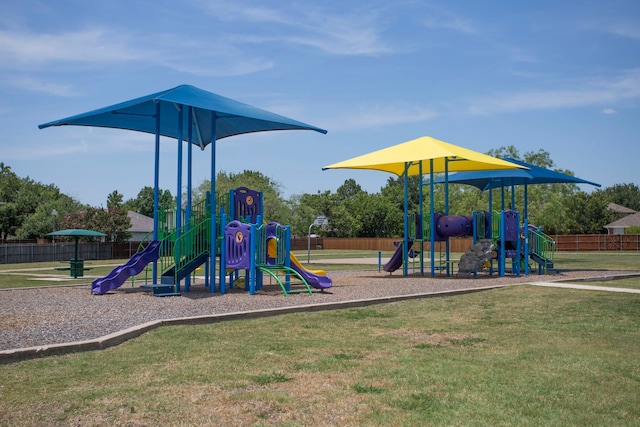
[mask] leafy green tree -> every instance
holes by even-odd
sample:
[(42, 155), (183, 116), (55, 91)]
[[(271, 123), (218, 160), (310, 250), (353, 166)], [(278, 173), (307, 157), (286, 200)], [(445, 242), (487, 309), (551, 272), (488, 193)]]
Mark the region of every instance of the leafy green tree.
[[(404, 177), (393, 178), (395, 177), (389, 177), (385, 186), (381, 190), (381, 195), (386, 198), (397, 207), (398, 210), (404, 211)], [(420, 176), (410, 176), (408, 183), (408, 207), (409, 211), (415, 211), (418, 209), (419, 201), (419, 194)]]
[(624, 231), (625, 234), (640, 234), (640, 226), (628, 226)]
[[(137, 195), (136, 198), (127, 200), (124, 204), (125, 209), (133, 211), (152, 218), (154, 214), (154, 189), (148, 186), (144, 186)], [(165, 190), (159, 189), (159, 206), (163, 206), (171, 208), (175, 207), (175, 201), (169, 190)]]
[[(221, 195), (227, 194), (231, 189), (235, 189), (241, 187), (246, 187), (252, 190), (261, 191), (263, 194), (263, 204), (264, 208), (263, 219), (269, 222), (273, 221), (288, 225), (291, 220), (291, 209), (289, 205), (283, 198), (281, 192), (281, 185), (277, 182), (258, 171), (245, 170), (241, 173), (229, 173), (222, 171), (217, 174), (216, 181), (216, 194)], [(193, 190), (192, 197), (192, 203), (195, 203), (203, 199), (212, 186), (210, 180), (203, 180), (203, 182)]]
[(99, 218), (99, 211), (104, 211), (104, 209), (87, 206), (80, 210), (69, 212), (60, 219), (60, 228), (65, 229), (88, 229), (96, 231), (104, 232), (101, 225), (102, 222)]
[(365, 193), (362, 189), (360, 185), (353, 179), (347, 179), (341, 186), (337, 188), (336, 193), (336, 200), (340, 202), (346, 200), (351, 200), (355, 199), (359, 195)]
[(379, 194), (370, 194), (363, 192), (358, 194), (348, 205), (359, 225), (357, 228), (358, 233), (358, 237), (391, 237), (401, 235), (403, 231), (403, 212), (399, 211), (395, 205), (388, 199)]
[(403, 211), (398, 209), (394, 202), (378, 193), (370, 194), (362, 190), (361, 186), (353, 179), (347, 179), (334, 193), (327, 191), (314, 194), (304, 194), (291, 199), (295, 221), (301, 221), (297, 223), (296, 231), (297, 235), (307, 235), (308, 227), (319, 214), (325, 215), (328, 220), (328, 226), (326, 230), (317, 230), (321, 235), (340, 237), (385, 237), (398, 235), (402, 229), (402, 217)]
[(74, 212), (81, 208), (81, 205), (66, 195), (61, 195), (59, 198), (48, 200), (37, 206), (35, 211), (26, 217), (21, 226), (16, 233), (17, 237), (27, 239), (40, 238), (53, 231), (61, 229), (62, 224), (61, 219), (70, 212)]
[(112, 242), (125, 242), (131, 237), (131, 233), (128, 231), (131, 227), (131, 223), (127, 210), (124, 206), (123, 201), (123, 196), (116, 189), (107, 196), (107, 210), (99, 210), (96, 216), (97, 227), (101, 231), (109, 236)]
[(328, 230), (322, 230), (316, 229), (312, 231), (322, 235), (330, 235), (331, 231), (336, 225), (333, 211), (335, 207), (334, 197), (330, 191), (325, 191), (314, 194), (305, 194), (292, 196), (288, 201), (292, 216), (291, 224), (292, 228), (292, 234), (299, 236), (306, 236), (308, 232), (309, 227), (318, 215), (325, 215), (329, 221)]
[[(568, 201), (579, 193), (578, 185), (566, 183), (555, 183), (553, 184), (537, 184), (528, 186), (528, 201), (529, 223), (542, 227), (549, 234), (566, 234), (587, 228), (592, 229), (598, 227), (593, 224), (585, 226), (579, 224), (579, 212), (575, 211), (577, 205), (581, 204), (579, 197), (572, 206)], [(509, 146), (490, 151), (486, 154), (501, 158), (509, 157), (551, 170), (573, 176), (573, 172), (569, 170), (563, 170), (556, 167), (549, 152), (542, 150), (526, 152), (522, 157), (514, 146)], [(524, 204), (524, 186), (516, 186), (515, 191), (516, 208), (522, 212)], [(511, 200), (510, 189), (505, 189), (507, 195), (507, 200)]]
[(71, 212), (64, 216), (61, 220), (61, 227), (73, 229), (77, 228), (88, 229), (101, 232), (108, 235), (107, 240), (113, 242), (125, 242), (131, 237), (131, 233), (128, 231), (131, 227), (131, 223), (123, 203), (123, 196), (116, 190), (108, 195), (107, 202), (107, 208), (84, 207), (84, 209)]
[(56, 214), (63, 215), (68, 212), (78, 209), (81, 205), (70, 197), (62, 194), (54, 184), (45, 185), (28, 178), (19, 179), (19, 186), (15, 194), (11, 196), (8, 205), (12, 218), (11, 222), (16, 225), (13, 232), (16, 238), (31, 239), (41, 238), (55, 229)]
[(569, 226), (568, 234), (602, 234), (606, 232), (604, 226), (609, 223), (615, 220), (615, 213), (606, 209), (609, 200), (607, 195), (603, 190), (598, 190), (591, 193), (579, 192), (564, 202), (567, 206), (565, 219)]
[(21, 179), (11, 170), (10, 166), (6, 165), (0, 161), (0, 241), (15, 234), (15, 230), (20, 226), (20, 218), (18, 214), (19, 207), (14, 200), (21, 186)]
[(346, 203), (339, 204), (336, 204), (327, 215), (329, 226), (328, 234), (331, 236), (340, 237), (360, 237), (360, 233), (362, 225), (357, 215), (354, 211), (353, 207)]
[(316, 212), (312, 207), (307, 204), (303, 203), (302, 199), (306, 195), (292, 195), (287, 201), (287, 203), (291, 212), (291, 224), (290, 222), (292, 236), (297, 237), (302, 237), (307, 235), (309, 227), (314, 221), (318, 214)]
[(605, 188), (603, 191), (610, 202), (612, 202), (627, 207), (636, 211), (640, 211), (640, 188), (636, 185), (632, 183), (628, 183), (626, 184), (616, 184), (611, 187)]

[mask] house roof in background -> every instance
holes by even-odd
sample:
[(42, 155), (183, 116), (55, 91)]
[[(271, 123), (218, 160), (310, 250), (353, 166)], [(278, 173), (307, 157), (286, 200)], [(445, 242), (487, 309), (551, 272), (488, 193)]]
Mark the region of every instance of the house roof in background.
[(607, 209), (613, 211), (620, 213), (626, 213), (631, 214), (636, 213), (636, 211), (632, 209), (626, 207), (615, 203), (610, 203), (607, 205)]
[(609, 224), (605, 225), (605, 228), (624, 228), (632, 226), (640, 226), (640, 212), (633, 213), (635, 214), (628, 215)]
[(131, 222), (131, 226), (128, 231), (131, 232), (148, 232), (153, 231), (153, 218), (149, 217), (133, 211), (128, 211), (128, 216)]

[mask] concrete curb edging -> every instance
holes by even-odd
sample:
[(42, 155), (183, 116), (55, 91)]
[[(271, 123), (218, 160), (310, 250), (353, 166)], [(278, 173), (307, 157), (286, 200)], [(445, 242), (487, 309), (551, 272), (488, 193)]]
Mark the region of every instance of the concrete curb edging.
[(585, 285), (569, 283), (555, 282), (533, 282), (528, 285), (534, 286), (547, 287), (570, 289), (590, 290), (597, 291), (613, 292), (624, 293), (640, 293), (640, 289), (609, 287), (589, 285)]
[(505, 287), (510, 285), (494, 285), (491, 286), (434, 292), (343, 301), (248, 311), (160, 320), (152, 321), (91, 340), (14, 349), (0, 351), (0, 364), (5, 364), (46, 357), (88, 351), (102, 350), (116, 346), (161, 326), (186, 325), (202, 325), (234, 320), (261, 318), (295, 313), (325, 311), (348, 308), (354, 308), (401, 301), (451, 295), (460, 295)]

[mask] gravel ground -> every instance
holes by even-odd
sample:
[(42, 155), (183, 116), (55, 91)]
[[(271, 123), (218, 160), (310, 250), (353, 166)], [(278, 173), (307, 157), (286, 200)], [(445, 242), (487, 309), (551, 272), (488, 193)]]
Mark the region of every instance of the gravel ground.
[(284, 296), (279, 287), (269, 285), (252, 297), (245, 291), (233, 290), (224, 295), (212, 294), (202, 285), (192, 285), (192, 291), (179, 297), (156, 298), (149, 292), (126, 285), (116, 291), (100, 296), (90, 294), (90, 284), (76, 286), (7, 290), (0, 291), (0, 351), (21, 348), (73, 342), (93, 339), (155, 320), (165, 320), (187, 317), (336, 302), (478, 288), (501, 285), (529, 283), (539, 281), (577, 280), (596, 277), (610, 277), (623, 272), (605, 271), (568, 271), (553, 275), (497, 278), (480, 274), (477, 278), (441, 277), (403, 277), (398, 273), (391, 275), (374, 271), (343, 271), (330, 273), (334, 284), (327, 292), (315, 291), (312, 296), (307, 293)]

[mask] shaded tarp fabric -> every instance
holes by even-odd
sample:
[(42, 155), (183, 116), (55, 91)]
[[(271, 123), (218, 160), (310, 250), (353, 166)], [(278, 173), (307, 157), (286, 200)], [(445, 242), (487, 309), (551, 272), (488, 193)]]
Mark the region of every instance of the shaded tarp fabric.
[[(466, 172), (460, 172), (448, 176), (447, 183), (464, 184), (474, 186), (483, 191), (493, 188), (507, 187), (523, 185), (560, 183), (589, 184), (600, 188), (600, 184), (589, 181), (573, 176), (544, 168), (518, 160), (511, 158), (506, 158), (503, 160), (517, 165), (526, 167), (527, 169), (493, 170)], [(442, 177), (434, 180), (434, 183), (444, 183), (446, 178)]]
[[(203, 148), (213, 140), (240, 134), (272, 130), (313, 130), (327, 134), (326, 130), (273, 113), (265, 110), (188, 85), (182, 85), (174, 88), (66, 118), (38, 125), (40, 129), (52, 126), (75, 125), (124, 129), (156, 134), (158, 122), (160, 135), (177, 139), (181, 136), (186, 138), (189, 132), (190, 121), (194, 144)], [(182, 129), (179, 125), (179, 114), (186, 114), (181, 106), (193, 106), (193, 120), (182, 120)], [(156, 104), (160, 104), (160, 121), (156, 120)]]
[(434, 173), (465, 171), (486, 170), (514, 169), (523, 167), (509, 162), (427, 136), (419, 138), (336, 163), (324, 167), (323, 170), (340, 168), (377, 170), (391, 173), (397, 176), (402, 176), (409, 162), (408, 176), (430, 173), (432, 163)]

